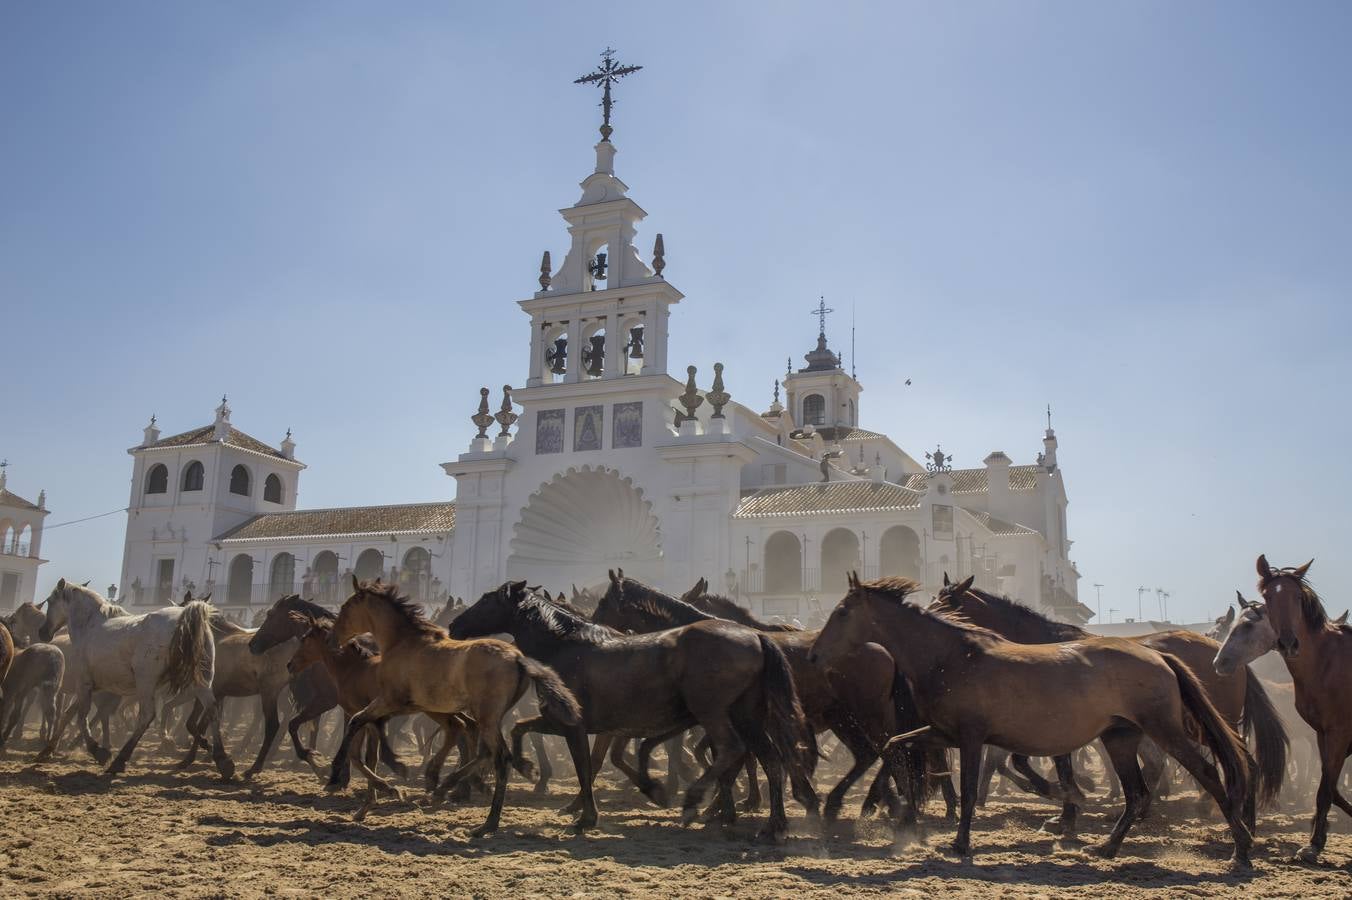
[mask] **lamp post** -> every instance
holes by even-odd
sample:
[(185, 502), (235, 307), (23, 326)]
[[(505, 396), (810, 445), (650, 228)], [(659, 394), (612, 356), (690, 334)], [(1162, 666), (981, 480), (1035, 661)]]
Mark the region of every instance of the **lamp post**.
[(1096, 591), (1096, 617), (1101, 620), (1102, 611), (1101, 602), (1101, 590), (1104, 585), (1096, 582), (1093, 586)]

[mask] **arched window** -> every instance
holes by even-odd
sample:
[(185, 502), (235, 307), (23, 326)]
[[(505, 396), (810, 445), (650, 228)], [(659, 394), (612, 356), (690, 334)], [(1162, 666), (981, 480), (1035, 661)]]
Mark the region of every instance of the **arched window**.
[(898, 525), (886, 530), (881, 537), (879, 551), (879, 576), (899, 576), (919, 580), (921, 576), (921, 541), (916, 532), (910, 528)]
[(854, 532), (846, 529), (833, 529), (821, 541), (822, 567), (821, 575), (822, 591), (830, 593), (838, 593), (843, 596), (848, 586), (847, 574), (861, 568), (859, 539)]
[(198, 461), (192, 461), (187, 467), (184, 472), (182, 490), (186, 492), (191, 491), (201, 491), (204, 486), (204, 468), (202, 463)]
[(400, 578), (400, 588), (407, 594), (420, 602), (430, 599), (429, 594), (431, 555), (429, 551), (422, 547), (414, 547), (408, 551), (404, 558)]
[(268, 601), (273, 602), (286, 595), (293, 593), (295, 578), (295, 558), (292, 554), (283, 552), (274, 557), (271, 569), (269, 594)]
[(790, 532), (780, 531), (771, 536), (765, 544), (765, 564), (764, 585), (766, 593), (799, 593), (802, 589), (802, 559), (801, 544), (797, 536)]
[(168, 477), (168, 468), (163, 464), (156, 464), (147, 472), (145, 494), (162, 494), (167, 493)]
[(808, 425), (820, 426), (825, 425), (825, 401), (822, 395), (812, 394), (804, 398), (803, 405), (803, 424)]
[(323, 605), (331, 605), (338, 601), (339, 560), (335, 552), (324, 550), (315, 556), (311, 568), (314, 581), (314, 596), (304, 598), (313, 600)]
[(354, 571), (358, 579), (365, 581), (380, 578), (384, 575), (384, 556), (381, 550), (372, 548), (364, 551), (358, 556)]
[(266, 479), (263, 496), (264, 500), (273, 503), (282, 503), (282, 483), (280, 478), (275, 474), (269, 474)]
[(241, 553), (234, 558), (230, 564), (228, 572), (227, 602), (233, 606), (250, 605), (252, 596), (253, 558), (247, 553)]
[(250, 476), (248, 470), (242, 465), (236, 465), (231, 472), (229, 491), (234, 494), (245, 496), (250, 495)]

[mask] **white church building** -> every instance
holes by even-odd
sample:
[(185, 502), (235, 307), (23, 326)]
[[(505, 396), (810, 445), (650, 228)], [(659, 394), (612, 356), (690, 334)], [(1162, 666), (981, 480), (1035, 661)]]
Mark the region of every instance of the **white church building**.
[(22, 603), (33, 601), (39, 567), (47, 561), (40, 557), (44, 523), (48, 514), (45, 491), (40, 491), (35, 503), (9, 490), (7, 484), (7, 462), (0, 462), (0, 612), (9, 612)]
[(980, 468), (953, 470), (937, 447), (924, 466), (882, 432), (862, 428), (861, 386), (829, 346), (824, 319), (804, 365), (786, 372), (768, 409), (755, 409), (730, 398), (720, 364), (705, 372), (669, 360), (668, 323), (684, 296), (666, 277), (662, 235), (645, 254), (635, 244), (644, 212), (616, 173), (608, 123), (576, 204), (561, 211), (570, 242), (557, 269), (545, 252), (536, 292), (520, 300), (524, 370), (503, 371), (504, 380), (521, 386), (491, 393), (484, 387), (468, 448), (441, 466), (455, 481), (454, 502), (310, 510), (296, 509), (302, 465), (289, 434), (274, 447), (236, 429), (224, 398), (209, 425), (163, 438), (153, 418), (136, 447), (120, 589), (131, 604), (161, 605), (190, 585), (242, 617), (295, 590), (331, 605), (342, 601), (346, 574), (398, 580), (418, 600), (439, 604), (447, 594), (471, 600), (510, 577), (556, 589), (599, 585), (613, 566), (673, 593), (685, 592), (701, 575), (760, 615), (811, 620), (842, 596), (847, 572), (908, 575), (936, 591), (944, 571), (1020, 599), (1061, 619), (1084, 622), (1091, 612), (1079, 602), (1066, 522), (1067, 497), (1050, 420), (1034, 462), (1017, 464), (1001, 450), (991, 451)]

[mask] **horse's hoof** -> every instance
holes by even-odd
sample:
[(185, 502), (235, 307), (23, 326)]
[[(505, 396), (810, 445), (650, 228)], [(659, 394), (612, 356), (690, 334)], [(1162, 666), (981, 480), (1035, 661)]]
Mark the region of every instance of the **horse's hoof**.
[(695, 821), (699, 813), (697, 806), (693, 804), (689, 804), (683, 808), (680, 823), (682, 827), (687, 827)]
[(114, 777), (122, 774), (125, 769), (125, 763), (115, 763), (105, 768), (103, 772), (104, 775), (110, 777)]
[(1292, 856), (1292, 862), (1311, 864), (1317, 863), (1320, 851), (1308, 844)]
[(258, 769), (251, 767), (240, 775), (242, 781), (252, 781), (259, 773)]
[(1230, 862), (1232, 868), (1238, 870), (1247, 870), (1252, 869), (1252, 864), (1247, 853), (1241, 853), (1237, 851), (1232, 856)]
[(951, 852), (961, 857), (969, 857), (971, 853), (970, 843), (964, 842), (960, 842), (955, 840), (948, 846)]
[(1056, 835), (1061, 835), (1063, 832), (1063, 825), (1060, 815), (1046, 820), (1042, 825), (1040, 830), (1045, 833)]
[(496, 832), (497, 828), (496, 823), (487, 823), (487, 822), (469, 831), (472, 838), (481, 838), (491, 835)]
[(1088, 848), (1088, 851), (1104, 859), (1114, 859), (1118, 853), (1119, 847), (1107, 842), (1105, 842)]
[(651, 786), (641, 792), (653, 803), (660, 808), (666, 808), (669, 806), (670, 798), (665, 786), (660, 783), (654, 782)]
[(760, 802), (747, 799), (740, 802), (737, 806), (738, 812), (749, 813), (753, 813), (759, 811), (760, 807)]
[(767, 825), (760, 829), (756, 836), (756, 842), (774, 844), (776, 845), (785, 843), (787, 828), (785, 824), (779, 824), (775, 825)]
[(324, 789), (326, 793), (332, 794), (336, 793), (342, 789), (342, 785), (338, 782), (330, 781), (324, 784)]
[(544, 796), (548, 794), (548, 782), (541, 781), (537, 781), (532, 790), (532, 793), (537, 796)]
[(98, 748), (94, 750), (91, 750), (91, 754), (96, 762), (101, 765), (106, 765), (111, 757), (111, 752), (103, 748)]

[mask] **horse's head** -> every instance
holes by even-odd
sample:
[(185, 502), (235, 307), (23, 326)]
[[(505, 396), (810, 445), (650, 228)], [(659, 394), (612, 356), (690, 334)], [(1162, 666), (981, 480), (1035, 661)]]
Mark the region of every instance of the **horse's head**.
[(601, 598), (598, 602), (592, 616), (593, 622), (622, 630), (629, 630), (632, 626), (626, 608), (626, 580), (622, 569), (608, 571), (610, 582)]
[(981, 599), (974, 594), (969, 593), (974, 584), (975, 576), (971, 576), (960, 582), (954, 582), (950, 580), (948, 574), (943, 572), (943, 585), (932, 603), (932, 608), (947, 613), (951, 612), (960, 613), (969, 605), (982, 603)]
[(5, 620), (16, 644), (25, 647), (40, 640), (41, 631), (46, 618), (43, 612), (31, 602), (26, 601), (18, 606), (12, 614)]
[(1224, 642), (1232, 629), (1235, 618), (1235, 607), (1227, 607), (1226, 612), (1215, 620), (1211, 629), (1206, 632), (1205, 636), (1219, 642)]
[(287, 665), (288, 672), (294, 677), (316, 663), (322, 661), (325, 643), (330, 636), (333, 627), (331, 623), (299, 612), (286, 613), (293, 631), (299, 633), (300, 642)]
[(845, 596), (831, 612), (809, 652), (809, 662), (829, 668), (835, 667), (857, 647), (873, 639), (869, 634), (874, 629), (867, 607), (866, 595), (855, 572), (847, 574), (848, 590)]
[(267, 610), (255, 633), (250, 639), (248, 645), (252, 654), (261, 654), (288, 640), (302, 636), (309, 626), (298, 622), (296, 615), (300, 605), (301, 598), (296, 593), (279, 599)]
[(1270, 625), (1267, 607), (1263, 603), (1247, 601), (1237, 590), (1236, 595), (1242, 612), (1224, 640), (1213, 662), (1213, 667), (1218, 675), (1227, 676), (1276, 647), (1277, 635)]
[(1264, 554), (1257, 559), (1258, 588), (1265, 601), (1269, 623), (1276, 636), (1276, 649), (1287, 659), (1297, 658), (1300, 651), (1299, 633), (1308, 628), (1325, 624), (1323, 611), (1317, 600), (1310, 596), (1304, 578), (1314, 560), (1298, 567), (1275, 569), (1269, 565)]
[(67, 625), (70, 621), (72, 598), (73, 593), (79, 588), (62, 577), (44, 602), (47, 608), (44, 620), (39, 630), (39, 639), (44, 642), (49, 642), (59, 629)]
[(528, 594), (525, 581), (513, 582), (508, 581), (493, 591), (485, 592), (476, 603), (459, 613), (450, 624), (449, 632), (451, 637), (460, 640), (510, 632), (518, 603)]
[(353, 592), (340, 609), (335, 627), (335, 639), (340, 643), (358, 634), (372, 632), (374, 619), (371, 608), (373, 601), (372, 583), (360, 581), (354, 573), (351, 577)]

